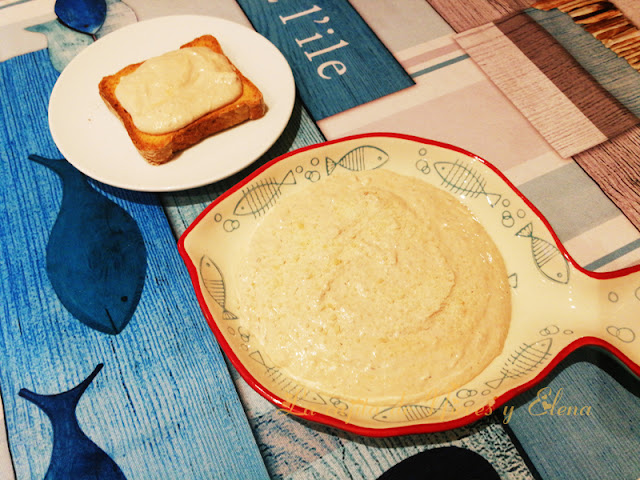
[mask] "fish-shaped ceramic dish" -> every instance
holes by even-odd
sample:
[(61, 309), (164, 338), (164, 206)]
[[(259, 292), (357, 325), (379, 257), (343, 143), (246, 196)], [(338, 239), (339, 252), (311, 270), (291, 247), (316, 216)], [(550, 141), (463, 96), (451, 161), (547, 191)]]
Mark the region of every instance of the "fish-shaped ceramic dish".
[[(275, 159), (217, 199), (197, 218), (179, 240), (179, 250), (189, 270), (202, 310), (219, 343), (242, 376), (255, 390), (286, 412), (362, 435), (383, 436), (438, 431), (458, 427), (475, 421), (537, 383), (573, 350), (586, 345), (597, 345), (613, 353), (637, 375), (640, 371), (640, 267), (608, 273), (595, 273), (584, 270), (572, 260), (540, 213), (495, 167), (473, 154), (446, 144), (398, 134), (365, 134), (304, 148)], [(357, 403), (310, 390), (292, 379), (266, 356), (238, 311), (234, 276), (242, 247), (246, 245), (264, 213), (288, 194), (329, 177), (337, 169), (352, 170), (384, 169), (417, 178), (450, 192), (466, 205), (490, 234), (505, 259), (512, 297), (512, 320), (503, 351), (483, 372), (461, 387), (438, 397), (408, 404), (370, 405), (365, 399)]]

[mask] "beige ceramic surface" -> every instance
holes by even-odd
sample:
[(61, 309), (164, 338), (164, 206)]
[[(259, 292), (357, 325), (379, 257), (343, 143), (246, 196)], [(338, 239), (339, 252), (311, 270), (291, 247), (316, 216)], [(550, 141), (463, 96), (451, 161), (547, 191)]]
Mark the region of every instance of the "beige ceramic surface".
[[(632, 271), (601, 275), (591, 274), (576, 267), (538, 213), (486, 162), (459, 149), (411, 137), (377, 134), (350, 138), (300, 150), (273, 162), (258, 174), (221, 197), (200, 216), (181, 238), (180, 249), (190, 271), (203, 310), (220, 343), (245, 379), (258, 391), (282, 408), (317, 421), (363, 434), (380, 435), (442, 430), (474, 421), (538, 381), (558, 362), (572, 350), (586, 344), (600, 345), (616, 354), (637, 374), (640, 368), (640, 273)], [(336, 169), (350, 169), (350, 153), (358, 149), (365, 159), (357, 168), (367, 169), (378, 168), (417, 178), (450, 192), (466, 205), (490, 234), (503, 255), (508, 271), (513, 310), (511, 326), (503, 351), (481, 374), (467, 384), (445, 395), (409, 404), (374, 405), (366, 399), (354, 402), (310, 390), (291, 379), (267, 357), (240, 316), (234, 274), (241, 252), (263, 214), (287, 195), (316, 182), (321, 182)]]

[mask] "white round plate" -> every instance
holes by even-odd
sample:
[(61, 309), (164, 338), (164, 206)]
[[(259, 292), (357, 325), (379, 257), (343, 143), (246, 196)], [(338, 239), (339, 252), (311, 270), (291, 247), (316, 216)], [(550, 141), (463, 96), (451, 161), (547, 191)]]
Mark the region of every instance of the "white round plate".
[[(250, 28), (226, 20), (207, 16), (181, 15), (162, 17), (131, 24), (105, 36), (88, 47), (76, 56), (62, 72), (52, 91), (49, 106), (49, 124), (53, 139), (63, 156), (80, 171), (92, 178), (109, 185), (132, 190), (157, 192), (182, 190), (209, 184), (227, 177), (247, 166), (261, 156), (279, 137), (290, 119), (295, 99), (295, 84), (289, 64), (281, 53), (272, 43)], [(225, 53), (244, 75), (257, 85), (262, 92), (268, 109), (265, 116), (257, 120), (251, 120), (217, 134), (184, 151), (168, 163), (158, 166), (147, 163), (134, 147), (119, 119), (110, 111), (99, 95), (98, 84), (103, 77), (115, 73), (125, 66), (174, 50), (203, 34), (213, 34), (219, 41)]]

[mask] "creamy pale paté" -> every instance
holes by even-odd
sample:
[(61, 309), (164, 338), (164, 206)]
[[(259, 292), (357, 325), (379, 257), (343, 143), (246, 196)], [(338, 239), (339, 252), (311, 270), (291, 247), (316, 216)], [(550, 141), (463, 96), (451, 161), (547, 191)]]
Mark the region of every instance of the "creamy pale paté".
[(250, 242), (239, 271), (239, 293), (244, 321), (271, 361), (299, 383), (315, 391), (346, 399), (376, 403), (429, 398), (455, 390), (476, 376), (501, 352), (510, 324), (511, 302), (504, 260), (486, 231), (454, 196), (424, 182), (387, 171), (377, 171), (336, 175), (284, 197), (262, 220)]
[(142, 63), (134, 72), (122, 77), (115, 91), (118, 100), (131, 116), (133, 122), (138, 129), (146, 133), (159, 134), (174, 131), (190, 123), (198, 118), (235, 100), (242, 94), (242, 83), (238, 75), (226, 57), (207, 48), (198, 46), (179, 49), (150, 59)]

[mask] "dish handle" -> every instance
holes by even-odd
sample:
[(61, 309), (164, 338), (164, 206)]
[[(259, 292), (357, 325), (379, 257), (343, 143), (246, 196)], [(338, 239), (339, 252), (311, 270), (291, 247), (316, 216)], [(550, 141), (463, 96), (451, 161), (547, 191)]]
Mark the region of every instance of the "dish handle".
[(635, 268), (623, 271), (611, 272), (598, 281), (597, 293), (600, 297), (599, 328), (601, 333), (598, 337), (605, 342), (604, 347), (611, 351), (640, 377), (640, 270)]

